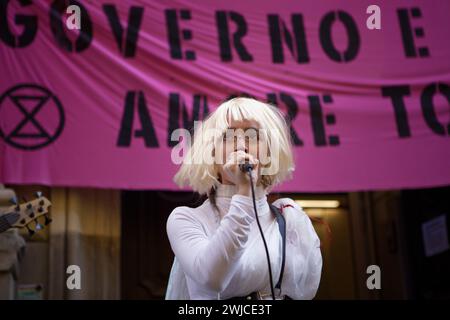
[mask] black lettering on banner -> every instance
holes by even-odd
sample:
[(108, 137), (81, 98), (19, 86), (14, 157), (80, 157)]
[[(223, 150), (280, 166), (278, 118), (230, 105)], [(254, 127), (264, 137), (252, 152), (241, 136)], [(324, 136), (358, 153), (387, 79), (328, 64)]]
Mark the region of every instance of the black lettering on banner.
[[(290, 129), (290, 133), (294, 146), (303, 146), (303, 142), (298, 136), (295, 130), (291, 124), (296, 117), (298, 112), (298, 106), (296, 100), (292, 96), (285, 93), (280, 93), (280, 100), (286, 105), (287, 109), (287, 114), (285, 117), (287, 123), (288, 123)], [(274, 93), (268, 93), (267, 98), (268, 102), (277, 106), (278, 106), (277, 95)]]
[[(414, 28), (414, 34), (411, 24), (410, 17), (410, 13), (412, 18), (421, 18), (421, 12), (420, 8), (415, 7), (410, 10), (406, 9), (398, 9), (397, 14), (399, 21), (402, 37), (402, 39), (405, 55), (408, 59), (409, 58), (417, 57), (417, 53), (414, 41), (414, 35), (418, 38), (424, 37), (424, 30), (420, 27)], [(418, 47), (418, 55), (421, 57), (429, 57), (429, 51), (428, 47)]]
[(447, 100), (450, 108), (450, 88), (448, 85), (441, 83), (434, 83), (427, 86), (423, 91), (421, 97), (421, 102), (422, 112), (426, 122), (433, 132), (439, 135), (450, 135), (450, 119), (446, 127), (441, 123), (440, 123), (435, 111), (433, 99), (437, 93), (441, 93)]
[(142, 91), (137, 92), (133, 91), (129, 91), (126, 96), (125, 102), (125, 106), (118, 138), (117, 143), (118, 147), (130, 147), (133, 133), (133, 128), (136, 99), (136, 93), (138, 93), (137, 99), (138, 97), (137, 105), (139, 118), (142, 128), (134, 131), (134, 137), (143, 137), (146, 147), (155, 148), (159, 146), (156, 136), (152, 120), (148, 111), (144, 95)]
[(410, 96), (410, 89), (408, 85), (400, 85), (396, 86), (382, 86), (382, 97), (390, 97), (392, 104), (394, 108), (395, 117), (397, 128), (399, 138), (407, 137), (411, 137), (411, 133), (409, 125), (408, 118), (404, 101), (404, 96)]
[[(329, 58), (337, 62), (348, 62), (355, 59), (359, 51), (360, 43), (360, 36), (355, 22), (349, 14), (343, 11), (338, 11), (336, 12), (332, 11), (325, 15), (320, 24), (320, 40), (322, 47)], [(347, 34), (348, 40), (348, 45), (345, 51), (341, 53), (336, 48), (331, 37), (332, 33), (332, 26), (336, 19), (342, 22)]]
[[(112, 30), (120, 52), (126, 57), (133, 57), (135, 56), (138, 37), (143, 15), (144, 9), (143, 7), (132, 6), (129, 13), (126, 33), (125, 40), (123, 39), (124, 29), (120, 22), (120, 19), (118, 15), (117, 10), (115, 5), (111, 5), (105, 4), (103, 6), (103, 10), (108, 18), (109, 23)], [(125, 45), (122, 43), (125, 42)]]
[[(179, 60), (183, 60), (182, 48), (180, 36), (180, 31), (181, 31), (181, 35), (184, 40), (191, 40), (193, 36), (192, 35), (192, 31), (188, 29), (184, 29), (180, 30), (178, 23), (177, 10), (173, 9), (165, 9), (166, 22), (170, 52), (171, 58)], [(180, 20), (191, 20), (191, 12), (188, 10), (179, 10)], [(196, 55), (194, 51), (190, 50), (185, 50), (185, 60), (196, 60)]]
[[(170, 93), (169, 98), (169, 120), (167, 142), (168, 147), (172, 147), (178, 144), (178, 141), (171, 141), (171, 135), (173, 131), (179, 128), (183, 128), (191, 131), (191, 136), (193, 133), (194, 121), (203, 120), (209, 114), (209, 110), (207, 102), (207, 97), (204, 95), (196, 94), (193, 98), (192, 116), (190, 118), (185, 104), (182, 100), (180, 94), (176, 93)], [(200, 115), (200, 110), (203, 112)]]
[[(284, 63), (285, 61), (283, 50), (282, 35), (284, 35), (284, 39), (292, 55), (298, 63), (306, 63), (310, 61), (307, 46), (305, 30), (303, 20), (303, 16), (300, 14), (294, 14), (291, 16), (291, 20), (294, 37), (289, 31), (285, 24), (277, 14), (269, 14), (268, 17), (269, 31), (272, 54), (272, 59), (273, 63)], [(295, 47), (293, 46), (295, 41)]]
[(247, 98), (258, 99), (255, 96), (242, 91), (240, 92), (234, 92), (230, 94), (226, 97), (224, 101), (228, 101), (229, 100), (238, 97), (242, 97)]
[[(57, 42), (61, 47), (69, 52), (80, 52), (85, 50), (89, 47), (92, 40), (93, 32), (92, 22), (86, 9), (81, 3), (75, 0), (55, 0), (50, 7), (50, 24), (51, 30), (54, 35)], [(66, 28), (62, 20), (61, 14), (64, 13), (69, 5), (76, 5), (80, 7), (81, 21), (81, 29), (79, 30), (79, 34), (73, 46), (72, 42), (65, 32)]]
[[(13, 48), (20, 48), (25, 47), (31, 44), (35, 38), (37, 32), (37, 28), (38, 22), (37, 17), (33, 15), (27, 15), (19, 14), (15, 15), (14, 20), (15, 24), (23, 26), (23, 30), (21, 34), (17, 36), (12, 33), (8, 23), (7, 12), (8, 5), (10, 1), (6, 0), (4, 1), (0, 1), (0, 37), (5, 44)], [(21, 6), (25, 7), (31, 5), (33, 1), (27, 0), (19, 0), (18, 2)]]
[[(316, 95), (308, 96), (311, 118), (312, 127), (314, 136), (314, 141), (316, 146), (327, 146), (325, 126), (323, 120), (323, 116), (322, 107), (320, 101), (320, 97)], [(335, 146), (340, 145), (339, 136), (335, 135), (328, 136), (328, 141), (329, 145)], [(326, 124), (333, 125), (336, 123), (335, 115), (330, 113), (325, 116)], [(332, 95), (323, 95), (322, 101), (325, 103), (332, 103)]]
[[(231, 48), (229, 30), (227, 15), (227, 11), (216, 11), (216, 21), (218, 33), (221, 61), (226, 62), (232, 61), (233, 57)], [(248, 51), (242, 42), (242, 38), (247, 34), (247, 24), (244, 17), (240, 14), (232, 11), (228, 13), (229, 18), (237, 25), (237, 29), (232, 38), (233, 40), (232, 42), (241, 61), (253, 61), (253, 57)]]

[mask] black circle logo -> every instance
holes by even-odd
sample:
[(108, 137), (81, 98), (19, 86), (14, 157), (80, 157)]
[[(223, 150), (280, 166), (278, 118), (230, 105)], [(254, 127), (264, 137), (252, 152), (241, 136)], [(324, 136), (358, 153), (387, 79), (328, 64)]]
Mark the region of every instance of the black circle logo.
[(59, 136), (64, 128), (65, 118), (63, 108), (58, 98), (46, 88), (33, 84), (21, 84), (8, 89), (0, 98), (0, 137), (4, 139), (6, 143), (17, 148), (25, 150), (34, 150), (42, 148), (54, 142)]

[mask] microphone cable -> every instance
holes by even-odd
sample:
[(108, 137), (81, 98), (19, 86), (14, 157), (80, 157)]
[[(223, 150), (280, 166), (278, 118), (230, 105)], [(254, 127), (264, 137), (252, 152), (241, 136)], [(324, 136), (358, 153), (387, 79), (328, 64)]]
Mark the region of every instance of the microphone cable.
[(253, 167), (250, 165), (246, 165), (245, 164), (244, 169), (249, 175), (251, 187), (253, 202), (254, 210), (257, 223), (263, 242), (265, 248), (266, 256), (268, 264), (271, 293), (273, 300), (277, 300), (275, 298), (274, 287), (273, 282), (271, 265), (269, 253), (267, 245), (259, 219), (257, 211), (255, 195), (255, 193), (252, 176), (251, 171), (252, 173)]

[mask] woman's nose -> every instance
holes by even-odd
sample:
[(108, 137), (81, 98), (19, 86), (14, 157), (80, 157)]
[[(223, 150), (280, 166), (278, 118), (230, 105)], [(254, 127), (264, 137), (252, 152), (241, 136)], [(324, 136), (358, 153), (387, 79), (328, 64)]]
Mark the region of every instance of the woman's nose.
[(248, 148), (245, 137), (238, 136), (236, 144), (236, 150), (234, 151), (241, 151), (241, 150), (247, 153), (248, 153)]

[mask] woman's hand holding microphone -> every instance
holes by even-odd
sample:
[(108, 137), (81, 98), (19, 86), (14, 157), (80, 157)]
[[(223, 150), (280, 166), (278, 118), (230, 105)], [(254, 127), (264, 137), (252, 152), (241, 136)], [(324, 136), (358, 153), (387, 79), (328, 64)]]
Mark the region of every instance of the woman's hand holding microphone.
[(223, 167), (223, 172), (227, 175), (227, 179), (235, 184), (238, 188), (238, 194), (251, 197), (252, 193), (251, 192), (250, 178), (248, 172), (241, 171), (240, 164), (248, 163), (253, 165), (253, 170), (251, 170), (251, 175), (255, 188), (258, 181), (259, 173), (259, 163), (258, 159), (242, 150), (238, 150), (229, 154)]

